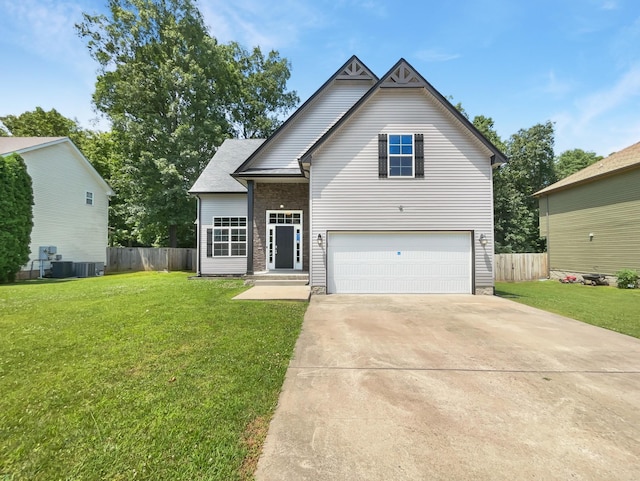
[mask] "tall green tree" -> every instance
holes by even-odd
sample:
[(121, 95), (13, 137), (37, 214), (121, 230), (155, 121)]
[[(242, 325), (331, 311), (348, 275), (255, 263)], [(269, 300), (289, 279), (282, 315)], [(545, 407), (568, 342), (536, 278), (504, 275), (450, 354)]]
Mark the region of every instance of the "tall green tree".
[(281, 58), (278, 52), (271, 50), (266, 58), (257, 46), (250, 52), (235, 42), (227, 45), (227, 50), (230, 56), (229, 63), (232, 73), (230, 88), (229, 122), (232, 127), (235, 136), (241, 138), (266, 138), (281, 125), (283, 117), (298, 104), (299, 100), (296, 92), (286, 92), (286, 84), (290, 76), (290, 63), (285, 59)]
[(27, 264), (30, 251), (29, 247), (33, 221), (32, 209), (33, 199), (32, 182), (23, 159), (18, 154), (11, 154), (5, 157), (0, 156), (0, 214), (0, 265), (0, 283), (13, 282), (17, 274), (23, 265)]
[(494, 173), (494, 204), (496, 252), (542, 252), (545, 247), (544, 239), (540, 239), (538, 224), (538, 201), (532, 194), (556, 181), (554, 166), (554, 127), (550, 121), (527, 129), (522, 129), (512, 135), (506, 144), (506, 152), (509, 162)]
[(134, 234), (141, 243), (157, 245), (193, 245), (195, 202), (187, 195), (187, 190), (230, 130), (223, 108), (229, 76), (222, 54), (215, 40), (208, 35), (199, 11), (190, 0), (108, 0), (109, 15), (84, 15), (84, 21), (76, 26), (80, 36), (86, 40), (91, 54), (100, 66), (93, 100), (97, 108), (111, 121), (115, 140), (123, 157), (123, 195), (126, 200), (126, 216)]
[(560, 180), (584, 168), (589, 166), (602, 159), (603, 157), (598, 155), (594, 152), (590, 151), (585, 151), (581, 149), (566, 150), (557, 157), (555, 164), (555, 169), (557, 180)]
[[(186, 192), (214, 154), (216, 147), (236, 130), (242, 132), (239, 123), (251, 120), (244, 133), (251, 135), (269, 127), (257, 119), (243, 119), (243, 112), (263, 115), (275, 105), (282, 105), (277, 100), (265, 102), (264, 107), (247, 100), (254, 110), (243, 110), (237, 96), (253, 89), (259, 93), (264, 81), (257, 74), (261, 68), (278, 69), (288, 79), (288, 66), (277, 55), (261, 60), (259, 55), (244, 65), (234, 66), (230, 61), (244, 58), (244, 53), (238, 48), (220, 45), (208, 33), (200, 13), (192, 0), (108, 0), (108, 15), (84, 15), (84, 20), (76, 26), (79, 34), (87, 43), (91, 55), (99, 63), (99, 73), (93, 98), (95, 105), (112, 123), (114, 138), (122, 156), (122, 189), (119, 193), (125, 198), (125, 216), (133, 234), (139, 242), (149, 245), (193, 246), (195, 241), (195, 202)], [(237, 79), (247, 75), (253, 79), (236, 86)], [(283, 88), (284, 84), (279, 82), (270, 92)]]

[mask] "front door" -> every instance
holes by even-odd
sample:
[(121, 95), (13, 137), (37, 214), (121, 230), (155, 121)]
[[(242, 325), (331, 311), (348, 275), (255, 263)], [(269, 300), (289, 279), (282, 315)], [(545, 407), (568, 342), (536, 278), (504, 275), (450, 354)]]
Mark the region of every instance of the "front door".
[(267, 270), (286, 269), (302, 270), (303, 266), (303, 212), (299, 210), (286, 211), (284, 210), (268, 210), (266, 213), (266, 264)]
[(294, 227), (287, 225), (277, 225), (275, 228), (276, 233), (275, 237), (276, 242), (275, 249), (275, 269), (293, 269), (294, 265)]

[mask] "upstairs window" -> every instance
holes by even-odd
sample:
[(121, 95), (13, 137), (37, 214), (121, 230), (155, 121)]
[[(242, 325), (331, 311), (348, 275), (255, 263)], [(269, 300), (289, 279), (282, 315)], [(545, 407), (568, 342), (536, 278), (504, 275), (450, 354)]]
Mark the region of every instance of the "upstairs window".
[(88, 191), (86, 192), (85, 201), (86, 205), (93, 205), (93, 201), (94, 201), (93, 197), (93, 193)]
[(421, 132), (413, 135), (407, 134), (378, 134), (378, 174), (381, 179), (390, 177), (401, 178), (409, 178), (424, 179), (424, 136)]
[(413, 135), (406, 134), (398, 135), (392, 134), (388, 136), (388, 167), (389, 177), (414, 177), (414, 150)]

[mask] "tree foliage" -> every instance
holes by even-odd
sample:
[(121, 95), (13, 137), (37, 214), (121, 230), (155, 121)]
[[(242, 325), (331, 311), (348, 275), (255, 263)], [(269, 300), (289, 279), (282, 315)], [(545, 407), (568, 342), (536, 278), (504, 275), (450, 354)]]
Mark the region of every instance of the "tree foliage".
[(594, 152), (590, 151), (585, 151), (581, 149), (575, 149), (571, 150), (568, 150), (560, 154), (556, 160), (555, 169), (557, 180), (560, 180), (584, 168), (589, 166), (602, 159), (603, 157), (598, 155)]
[(11, 154), (5, 157), (0, 156), (0, 216), (0, 283), (13, 282), (21, 267), (28, 263), (30, 250), (29, 246), (33, 220), (32, 210), (33, 200), (32, 182), (23, 159), (18, 154)]
[(81, 147), (86, 137), (87, 133), (80, 126), (76, 120), (69, 119), (61, 114), (55, 109), (47, 111), (38, 106), (32, 111), (28, 111), (18, 115), (10, 115), (0, 116), (0, 120), (12, 136), (28, 137), (32, 136), (37, 137), (69, 137), (77, 146)]
[(494, 173), (494, 212), (496, 247), (496, 252), (542, 252), (545, 247), (544, 239), (539, 237), (538, 200), (532, 196), (537, 191), (556, 181), (554, 166), (554, 129), (551, 121), (543, 124), (537, 124), (528, 129), (522, 129), (512, 135), (506, 143), (506, 152), (509, 162)]
[(288, 61), (280, 57), (278, 52), (272, 50), (266, 58), (258, 47), (249, 52), (237, 43), (231, 43), (227, 47), (230, 56), (229, 63), (232, 73), (230, 88), (229, 122), (237, 138), (266, 138), (281, 125), (283, 116), (297, 105), (299, 98), (295, 92), (286, 92), (286, 84), (290, 76), (290, 65)]
[(137, 241), (149, 245), (194, 246), (195, 201), (186, 193), (223, 140), (236, 132), (248, 136), (268, 134), (277, 125), (277, 115), (284, 112), (297, 97), (283, 93), (289, 75), (288, 64), (273, 51), (265, 60), (257, 48), (250, 55), (235, 44), (223, 46), (208, 34), (200, 13), (191, 0), (108, 0), (108, 15), (84, 15), (84, 21), (76, 26), (80, 36), (86, 40), (91, 55), (100, 65), (93, 101), (112, 123), (114, 140), (122, 157), (122, 167), (119, 193), (125, 200), (122, 214)]

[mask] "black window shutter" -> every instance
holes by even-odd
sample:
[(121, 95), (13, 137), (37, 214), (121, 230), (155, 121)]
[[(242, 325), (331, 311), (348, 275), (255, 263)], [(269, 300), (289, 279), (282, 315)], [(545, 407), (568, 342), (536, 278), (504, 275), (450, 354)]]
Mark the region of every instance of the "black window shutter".
[(424, 178), (424, 145), (423, 134), (414, 134), (415, 152), (415, 178)]
[(206, 256), (208, 257), (212, 257), (213, 255), (213, 245), (212, 247), (213, 241), (212, 243), (213, 237), (213, 230), (211, 229), (207, 229), (206, 233), (207, 237), (206, 252)]
[(379, 134), (378, 139), (379, 161), (379, 178), (387, 178), (388, 174), (387, 173), (387, 134)]

